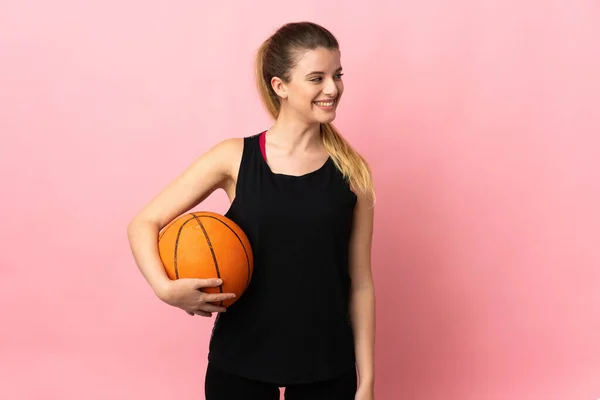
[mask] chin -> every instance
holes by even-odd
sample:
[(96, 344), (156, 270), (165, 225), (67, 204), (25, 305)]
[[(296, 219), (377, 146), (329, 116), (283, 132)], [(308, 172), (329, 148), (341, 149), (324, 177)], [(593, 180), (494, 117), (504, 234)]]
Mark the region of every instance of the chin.
[(326, 115), (316, 115), (315, 118), (316, 121), (322, 124), (330, 123), (334, 121), (336, 116), (336, 114), (335, 112), (331, 112)]
[(320, 123), (324, 124), (331, 123), (335, 120), (335, 116), (333, 116), (329, 118), (325, 118), (320, 121)]

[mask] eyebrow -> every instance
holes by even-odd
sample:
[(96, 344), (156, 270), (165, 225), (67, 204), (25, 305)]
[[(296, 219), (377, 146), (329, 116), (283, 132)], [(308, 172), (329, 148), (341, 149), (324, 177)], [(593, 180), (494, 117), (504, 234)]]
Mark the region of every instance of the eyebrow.
[[(316, 75), (323, 75), (326, 73), (322, 71), (313, 71), (305, 75), (307, 76), (315, 74)], [(334, 72), (338, 72), (342, 70), (344, 68), (340, 67)]]

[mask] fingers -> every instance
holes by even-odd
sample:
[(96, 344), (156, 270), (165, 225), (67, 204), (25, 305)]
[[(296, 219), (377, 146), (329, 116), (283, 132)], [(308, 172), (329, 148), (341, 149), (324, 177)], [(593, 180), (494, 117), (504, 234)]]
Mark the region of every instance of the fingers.
[(226, 308), (211, 304), (205, 303), (207, 304), (203, 304), (197, 308), (201, 311), (212, 312), (226, 312)]
[(187, 311), (186, 312), (188, 315), (193, 316), (197, 315), (205, 317), (212, 317), (212, 313), (200, 310), (197, 310), (193, 312)]
[(215, 294), (203, 293), (201, 297), (203, 302), (212, 303), (217, 303), (223, 301), (229, 300), (234, 298), (237, 296), (233, 293), (217, 293)]
[(194, 284), (196, 288), (212, 287), (216, 287), (222, 284), (222, 280), (217, 278), (212, 278), (210, 279), (194, 279)]
[(196, 315), (197, 315), (205, 317), (212, 317), (212, 313), (200, 310), (198, 310), (193, 313)]

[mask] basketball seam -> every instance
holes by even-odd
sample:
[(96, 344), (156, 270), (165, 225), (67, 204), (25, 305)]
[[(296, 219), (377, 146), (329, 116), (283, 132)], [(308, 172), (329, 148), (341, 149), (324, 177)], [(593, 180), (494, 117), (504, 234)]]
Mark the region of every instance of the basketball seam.
[[(204, 234), (205, 238), (206, 239), (213, 259), (215, 268), (218, 278), (221, 278), (218, 263), (215, 252), (209, 237), (208, 233), (199, 218), (194, 214), (192, 214), (198, 223)], [(222, 285), (219, 285), (219, 291), (223, 294), (223, 290)], [(221, 306), (223, 305), (223, 301), (220, 301), (219, 304)]]
[(208, 218), (213, 219), (221, 223), (231, 230), (231, 231), (236, 237), (240, 243), (244, 251), (247, 261), (247, 278), (245, 287), (245, 291), (247, 289), (250, 281), (250, 262), (249, 258), (248, 253), (240, 237), (235, 231), (234, 229), (230, 227), (227, 223), (213, 216), (200, 214), (196, 216), (195, 212), (193, 215), (198, 217), (199, 218)]
[(193, 220), (195, 216), (193, 216), (183, 222), (178, 231), (177, 236), (175, 241), (174, 252), (174, 269), (176, 278), (179, 279), (178, 269), (177, 262), (177, 253), (179, 241), (183, 228), (189, 221)]
[[(182, 218), (186, 215), (180, 215), (180, 216), (176, 218), (166, 225), (159, 234), (158, 238), (159, 242), (169, 229), (176, 225), (175, 222), (176, 222), (178, 218)], [(193, 216), (191, 216), (188, 220), (184, 221), (184, 223), (189, 221), (189, 220), (193, 219)]]

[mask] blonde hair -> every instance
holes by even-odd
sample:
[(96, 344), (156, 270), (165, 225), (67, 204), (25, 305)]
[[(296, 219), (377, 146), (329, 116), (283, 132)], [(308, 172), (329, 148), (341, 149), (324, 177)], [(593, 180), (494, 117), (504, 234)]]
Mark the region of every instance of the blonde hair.
[[(273, 89), (270, 82), (273, 77), (279, 77), (285, 82), (289, 82), (290, 78), (289, 72), (295, 65), (302, 51), (323, 47), (329, 49), (339, 49), (339, 45), (335, 37), (326, 28), (310, 22), (297, 22), (287, 24), (278, 29), (273, 35), (263, 42), (258, 50), (256, 58), (256, 80), (260, 96), (265, 107), (274, 119), (278, 118), (281, 104), (279, 98)], [(363, 193), (374, 203), (375, 195), (370, 168), (363, 158), (343, 137), (331, 123), (321, 124), (321, 136), (323, 144), (338, 169), (348, 181), (352, 188)]]

